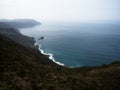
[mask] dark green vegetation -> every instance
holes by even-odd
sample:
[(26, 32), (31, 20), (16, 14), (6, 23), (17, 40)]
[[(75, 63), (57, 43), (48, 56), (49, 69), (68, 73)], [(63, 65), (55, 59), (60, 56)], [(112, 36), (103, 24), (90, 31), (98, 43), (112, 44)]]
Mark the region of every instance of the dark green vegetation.
[(35, 42), (33, 39), (35, 38), (25, 36), (20, 33), (18, 29), (12, 27), (8, 24), (7, 24), (4, 22), (0, 22), (0, 34), (9, 38), (18, 43), (28, 47), (29, 45), (29, 47), (33, 47)]
[(70, 68), (64, 67), (57, 65), (39, 52), (36, 48), (27, 47), (15, 41), (4, 34), (3, 33), (3, 31), (7, 32), (8, 33), (17, 34), (13, 32), (14, 30), (15, 29), (11, 29), (10, 30), (11, 32), (4, 31), (10, 29), (5, 29), (0, 29), (1, 32), (2, 30), (2, 33), (0, 35), (0, 90), (120, 90), (120, 62), (115, 62), (111, 64), (98, 67), (88, 67)]

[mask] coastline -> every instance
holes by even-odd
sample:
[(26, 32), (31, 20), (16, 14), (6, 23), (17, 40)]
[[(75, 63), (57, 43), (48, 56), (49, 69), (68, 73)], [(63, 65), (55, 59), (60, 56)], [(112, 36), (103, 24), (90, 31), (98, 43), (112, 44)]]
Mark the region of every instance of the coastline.
[[(37, 47), (36, 45), (36, 49), (40, 51), (40, 53), (44, 54), (44, 55), (55, 63), (56, 63), (56, 62), (57, 58), (61, 60), (57, 60), (62, 62), (64, 63), (69, 67), (72, 68), (80, 67), (84, 66), (100, 66), (107, 63), (104, 63), (104, 56), (103, 58), (100, 62), (99, 64), (97, 61), (97, 59), (95, 62), (96, 56), (99, 60), (100, 59), (102, 55), (100, 56), (98, 53), (98, 57), (96, 54), (97, 53), (92, 53), (96, 55), (91, 56), (93, 57), (89, 56), (89, 55), (87, 56), (89, 57), (84, 59), (86, 60), (85, 62), (81, 62), (83, 60), (78, 58), (76, 59), (82, 60), (79, 62), (78, 60), (74, 63), (75, 59), (73, 61), (72, 59), (74, 58), (70, 58), (68, 57), (72, 57), (71, 56), (76, 58), (78, 56), (78, 53), (76, 56), (74, 55), (70, 52), (70, 55), (67, 55), (62, 53), (64, 53), (63, 46), (61, 49), (62, 52), (56, 51), (58, 52), (54, 51), (55, 49), (52, 50), (49, 48), (47, 50), (46, 46), (50, 47), (52, 47), (48, 45), (50, 44), (49, 43), (46, 38), (50, 38), (46, 36), (46, 30), (45, 33), (43, 30), (43, 33), (41, 29), (41, 31), (39, 31), (39, 27), (35, 28), (35, 32), (36, 31), (36, 30), (40, 32), (37, 32), (41, 34), (38, 34), (39, 36), (35, 36), (36, 34), (37, 33), (34, 33), (34, 28), (30, 29), (27, 29), (29, 30), (22, 33), (25, 34), (30, 37), (31, 36), (35, 37), (34, 39), (34, 41), (37, 41), (33, 43), (36, 43)], [(47, 44), (45, 44), (45, 48), (44, 49), (44, 45), (43, 47), (44, 43), (42, 43), (39, 39), (40, 36), (44, 36), (45, 36), (45, 43), (47, 42)], [(64, 62), (64, 59), (65, 58), (62, 58), (66, 55), (68, 58), (66, 59), (65, 59), (66, 61)], [(88, 60), (88, 63), (87, 62), (86, 64), (87, 60), (87, 59), (89, 59), (92, 60), (92, 62), (90, 60), (90, 65)], [(51, 42), (51, 43), (53, 48), (55, 48), (53, 42)], [(60, 64), (58, 61), (57, 63), (58, 65), (62, 65), (64, 64)], [(85, 53), (81, 51), (83, 50), (79, 51), (83, 54)], [(56, 56), (60, 54), (61, 56), (60, 56)], [(42, 27), (43, 29), (45, 28), (43, 27)], [(30, 32), (32, 33), (27, 33)], [(82, 45), (84, 44), (79, 44)], [(100, 53), (102, 54), (101, 51)], [(90, 58), (93, 58), (93, 60), (92, 59)], [(77, 48), (76, 50), (78, 50)], [(67, 53), (69, 54), (69, 52)], [(88, 51), (87, 53), (89, 53)], [(106, 55), (108, 55), (107, 53)], [(63, 57), (62, 57), (62, 54), (63, 56)], [(81, 56), (83, 55), (79, 55)], [(79, 57), (81, 58), (83, 57)], [(97, 62), (98, 64), (96, 64)], [(102, 62), (103, 64), (101, 64)], [(88, 64), (88, 65), (85, 65), (87, 64)], [(40, 26), (41, 28), (41, 25)], [(73, 41), (74, 43), (74, 40)], [(70, 61), (72, 62), (69, 62)], [(67, 62), (69, 63), (66, 63)]]
[(45, 50), (41, 49), (41, 44), (40, 46), (34, 38), (35, 43), (34, 44), (35, 48), (37, 46), (39, 51), (42, 52), (40, 53), (46, 56), (49, 56), (47, 57), (55, 63), (61, 66), (66, 66), (64, 64), (55, 60), (55, 58), (54, 58), (52, 53), (47, 53), (43, 51)]
[[(6, 29), (0, 29), (0, 44), (1, 42), (0, 51), (0, 69), (1, 71), (0, 76), (1, 74), (0, 83), (0, 90), (2, 89), (9, 90), (116, 90), (120, 89), (120, 65), (120, 61), (111, 63), (112, 64), (106, 64), (99, 66), (95, 66), (89, 67), (91, 66), (74, 67), (72, 68), (64, 66), (60, 66), (61, 63), (56, 61), (53, 56), (55, 56), (54, 55), (50, 53), (45, 53), (48, 51), (44, 51), (43, 46), (34, 35), (26, 35), (19, 28), (20, 32), (14, 32), (14, 31), (19, 29), (8, 29), (4, 28)], [(10, 37), (6, 36), (9, 35), (12, 34), (11, 36), (15, 38), (15, 40)], [(5, 31), (7, 31), (5, 34), (1, 33)]]
[(26, 35), (23, 33), (21, 31), (22, 28), (18, 28), (20, 34), (27, 37), (31, 39), (32, 42), (33, 40), (32, 45), (32, 47), (39, 50), (41, 54), (42, 54), (48, 57), (48, 59), (52, 61), (58, 65), (62, 66), (66, 66), (64, 64), (60, 62), (55, 60), (55, 58), (54, 58), (52, 53), (47, 53), (43, 51), (45, 50), (41, 49), (41, 45), (39, 45), (35, 39), (35, 37), (33, 37)]

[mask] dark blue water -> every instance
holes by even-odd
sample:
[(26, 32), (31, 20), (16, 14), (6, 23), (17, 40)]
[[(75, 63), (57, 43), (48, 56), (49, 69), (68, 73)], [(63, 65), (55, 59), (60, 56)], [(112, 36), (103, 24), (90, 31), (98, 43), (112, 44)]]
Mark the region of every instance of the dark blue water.
[[(42, 45), (42, 49), (46, 52), (52, 53), (56, 61), (58, 61), (65, 64), (65, 65), (74, 67), (79, 66), (84, 66), (86, 65), (90, 66), (94, 66), (98, 65), (107, 64), (117, 60), (120, 60), (120, 24), (116, 23), (111, 24), (111, 23), (102, 24), (94, 23), (52, 23), (43, 23), (42, 25), (31, 28), (22, 29), (21, 32), (26, 35), (35, 37), (38, 43)], [(40, 36), (44, 36), (44, 38), (43, 40), (39, 40)]]

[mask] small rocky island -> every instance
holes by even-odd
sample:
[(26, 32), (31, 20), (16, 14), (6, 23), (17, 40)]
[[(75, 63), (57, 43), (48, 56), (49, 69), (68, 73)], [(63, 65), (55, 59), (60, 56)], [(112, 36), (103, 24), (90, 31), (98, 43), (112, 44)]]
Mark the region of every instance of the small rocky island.
[(45, 39), (44, 38), (44, 36), (42, 36), (38, 39), (41, 40)]
[[(56, 64), (50, 60), (45, 56), (41, 54), (39, 50), (35, 47), (34, 46), (34, 42), (35, 42), (32, 37), (28, 37), (23, 35), (19, 32), (19, 28), (22, 28), (34, 26), (42, 23), (40, 23), (34, 20), (29, 19), (31, 20), (24, 19), (24, 20), (19, 19), (17, 20), (1, 20), (0, 25), (0, 90), (120, 90), (120, 62), (114, 62), (110, 64), (106, 65), (90, 67), (87, 66), (75, 68), (71, 68), (63, 66), (60, 66)], [(40, 39), (44, 39), (44, 37), (40, 37)]]

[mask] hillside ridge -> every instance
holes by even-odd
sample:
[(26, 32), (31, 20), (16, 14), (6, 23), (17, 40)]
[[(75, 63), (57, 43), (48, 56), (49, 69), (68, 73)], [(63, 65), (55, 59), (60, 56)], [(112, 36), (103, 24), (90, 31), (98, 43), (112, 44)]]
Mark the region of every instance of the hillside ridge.
[[(114, 62), (110, 64), (106, 65), (90, 67), (88, 66), (74, 68), (70, 68), (62, 66), (60, 66), (56, 64), (52, 61), (48, 59), (48, 57), (40, 53), (41, 52), (37, 49), (29, 46), (29, 43), (28, 46), (18, 42), (17, 41), (12, 39), (9, 35), (15, 36), (16, 35), (18, 36), (20, 33), (20, 37), (24, 37), (18, 30), (12, 27), (13, 28), (2, 28), (4, 27), (0, 28), (0, 90), (120, 90), (120, 62)], [(25, 40), (29, 42), (28, 39), (24, 38)]]

